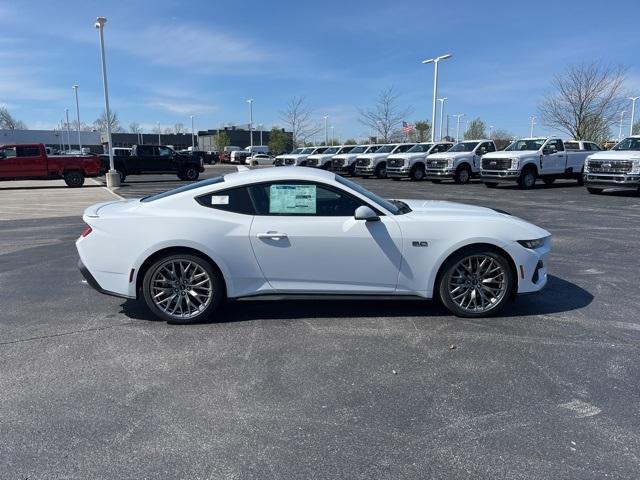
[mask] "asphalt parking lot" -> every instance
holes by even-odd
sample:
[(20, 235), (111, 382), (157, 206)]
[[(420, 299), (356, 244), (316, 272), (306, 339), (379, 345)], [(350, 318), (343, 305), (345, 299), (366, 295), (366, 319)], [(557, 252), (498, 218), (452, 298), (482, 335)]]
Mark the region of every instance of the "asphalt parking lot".
[[(0, 479), (159, 478), (224, 479), (335, 478), (637, 479), (640, 475), (640, 327), (638, 256), (640, 245), (640, 197), (630, 192), (595, 196), (567, 181), (526, 191), (509, 186), (489, 190), (477, 182), (467, 185), (368, 179), (362, 185), (388, 197), (450, 200), (505, 209), (554, 233), (550, 283), (543, 293), (520, 298), (495, 318), (470, 320), (452, 317), (436, 304), (418, 301), (236, 302), (227, 304), (214, 322), (178, 327), (154, 320), (143, 303), (100, 295), (81, 283), (74, 243), (82, 228), (81, 207), (113, 197), (101, 186), (58, 192), (53, 185), (28, 190), (0, 184), (0, 307)], [(126, 198), (146, 195), (184, 184), (172, 175), (130, 176), (117, 194)], [(213, 166), (204, 175), (211, 176), (234, 168)], [(44, 207), (53, 196), (64, 208)]]

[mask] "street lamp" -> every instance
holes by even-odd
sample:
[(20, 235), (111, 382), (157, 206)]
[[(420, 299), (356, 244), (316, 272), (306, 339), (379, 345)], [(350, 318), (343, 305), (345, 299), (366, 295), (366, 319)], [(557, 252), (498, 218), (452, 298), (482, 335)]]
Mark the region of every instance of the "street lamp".
[(190, 115), (191, 122), (192, 146), (192, 151), (195, 150), (195, 145), (194, 126), (194, 115)]
[(438, 65), (440, 61), (450, 58), (453, 55), (449, 54), (446, 54), (435, 58), (429, 59), (422, 61), (423, 64), (427, 64), (434, 63), (435, 66), (434, 71), (433, 101), (432, 102), (432, 130), (431, 141), (435, 143), (436, 109), (436, 105), (438, 82)]
[(248, 99), (247, 102), (248, 104), (249, 102), (250, 112), (249, 128), (250, 134), (250, 151), (252, 155), (253, 153), (253, 120), (252, 107), (254, 100), (255, 99)]
[(330, 127), (331, 131), (331, 146), (335, 145), (334, 144), (334, 127), (333, 125)]
[(444, 98), (439, 98), (438, 101), (440, 101), (441, 105), (440, 114), (440, 118), (439, 137), (440, 141), (442, 141), (443, 123), (443, 118), (444, 104), (448, 97), (442, 97)]
[(260, 129), (260, 145), (263, 146), (263, 124), (258, 124), (258, 128)]
[(631, 121), (630, 119), (630, 131), (629, 135), (633, 135), (633, 127), (635, 119), (635, 104), (637, 99), (640, 98), (639, 96), (635, 96), (637, 97), (629, 97), (630, 100), (632, 100)]
[(327, 119), (328, 121), (328, 116), (324, 116), (323, 118), (324, 118), (325, 136), (325, 145), (328, 145), (328, 129), (327, 131), (328, 126)]
[(621, 113), (621, 116), (619, 130), (618, 141), (621, 141), (622, 139), (622, 131), (624, 119), (624, 114), (627, 112), (623, 110)]
[(532, 115), (530, 118), (530, 138), (533, 138), (533, 136), (535, 121), (536, 117)]
[(99, 33), (101, 55), (101, 59), (103, 82), (105, 106), (105, 110), (107, 129), (109, 162), (110, 168), (106, 175), (107, 187), (112, 188), (118, 187), (120, 184), (120, 177), (114, 166), (111, 129), (109, 104), (108, 95), (108, 89), (106, 65), (104, 45), (104, 37), (103, 32), (104, 26), (107, 20), (105, 17), (98, 17), (94, 25), (98, 29)]
[(456, 142), (459, 142), (460, 121), (461, 117), (462, 117), (466, 114), (463, 113), (461, 114), (452, 115), (452, 116), (457, 118), (456, 138)]
[(492, 133), (494, 126), (490, 125), (489, 128), (489, 139), (491, 139)]
[(67, 142), (68, 144), (68, 153), (70, 153), (71, 149), (70, 139), (69, 120), (69, 112), (68, 107), (66, 110), (65, 108), (66, 120)]
[(160, 123), (158, 120), (157, 124), (158, 138), (158, 144), (160, 147), (161, 143), (161, 130)]
[(82, 146), (81, 139), (80, 126), (79, 107), (78, 94), (78, 90), (79, 86), (77, 85), (73, 85), (72, 89), (73, 88), (75, 92), (76, 105), (77, 117), (77, 126), (78, 140), (79, 150), (81, 154), (82, 152)]

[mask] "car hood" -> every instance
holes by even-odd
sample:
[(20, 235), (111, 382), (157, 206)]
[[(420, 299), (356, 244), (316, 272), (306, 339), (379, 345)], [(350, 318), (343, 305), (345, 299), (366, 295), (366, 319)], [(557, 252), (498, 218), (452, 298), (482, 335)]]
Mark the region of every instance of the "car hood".
[(308, 158), (309, 154), (297, 154), (295, 155), (282, 155), (275, 158), (282, 159), (293, 159), (295, 160)]
[(311, 159), (316, 159), (321, 160), (328, 159), (336, 155), (337, 154), (312, 154), (314, 155), (310, 155), (306, 158)]
[(413, 211), (405, 215), (409, 218), (419, 220), (428, 217), (432, 219), (441, 217), (446, 219), (496, 221), (509, 223), (514, 235), (522, 240), (540, 238), (546, 237), (551, 235), (549, 232), (518, 217), (491, 208), (445, 201), (428, 200), (402, 199)]
[(372, 159), (376, 160), (377, 159), (383, 159), (388, 157), (392, 154), (390, 153), (374, 153), (370, 154), (364, 154), (358, 155), (358, 158)]
[(634, 159), (640, 159), (640, 151), (629, 150), (625, 151), (608, 151), (596, 152), (590, 155), (589, 158), (595, 160), (618, 160), (623, 159), (627, 160)]

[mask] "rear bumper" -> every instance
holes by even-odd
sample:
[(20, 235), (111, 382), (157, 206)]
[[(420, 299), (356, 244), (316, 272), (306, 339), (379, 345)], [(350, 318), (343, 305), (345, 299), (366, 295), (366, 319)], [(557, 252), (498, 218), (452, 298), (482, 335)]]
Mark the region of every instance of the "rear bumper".
[(636, 188), (640, 186), (640, 174), (599, 174), (585, 173), (583, 178), (586, 186), (595, 186), (607, 188)]
[(123, 298), (131, 299), (135, 299), (135, 297), (130, 296), (107, 290), (102, 287), (79, 258), (77, 266), (81, 273), (87, 284), (100, 293), (112, 296)]

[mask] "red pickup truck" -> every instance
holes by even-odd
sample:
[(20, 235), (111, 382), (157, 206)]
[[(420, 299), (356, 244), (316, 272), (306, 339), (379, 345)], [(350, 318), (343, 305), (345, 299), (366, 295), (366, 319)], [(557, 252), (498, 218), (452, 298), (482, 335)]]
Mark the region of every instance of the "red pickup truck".
[(100, 160), (98, 156), (94, 155), (64, 156), (48, 156), (43, 144), (0, 144), (0, 180), (49, 179), (57, 179), (62, 178), (69, 187), (81, 187), (84, 183), (85, 177), (97, 177), (100, 173)]

